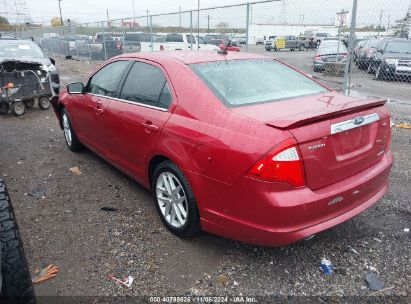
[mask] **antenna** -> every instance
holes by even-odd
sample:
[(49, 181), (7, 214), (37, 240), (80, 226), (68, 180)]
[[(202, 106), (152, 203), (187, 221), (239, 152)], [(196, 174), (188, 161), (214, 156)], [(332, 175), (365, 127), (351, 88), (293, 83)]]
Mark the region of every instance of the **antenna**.
[(230, 45), (232, 40), (236, 35), (238, 32), (238, 28), (231, 39), (228, 39), (228, 42), (224, 49), (225, 50), (218, 50), (217, 53), (220, 54), (226, 55), (228, 54), (227, 49)]

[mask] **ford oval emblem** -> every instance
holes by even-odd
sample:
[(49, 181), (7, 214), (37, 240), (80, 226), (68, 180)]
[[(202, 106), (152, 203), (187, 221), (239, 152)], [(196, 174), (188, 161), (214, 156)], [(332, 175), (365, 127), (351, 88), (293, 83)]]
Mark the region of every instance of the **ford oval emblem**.
[(356, 125), (361, 125), (364, 121), (365, 120), (363, 116), (359, 116), (359, 117), (354, 118), (353, 123)]

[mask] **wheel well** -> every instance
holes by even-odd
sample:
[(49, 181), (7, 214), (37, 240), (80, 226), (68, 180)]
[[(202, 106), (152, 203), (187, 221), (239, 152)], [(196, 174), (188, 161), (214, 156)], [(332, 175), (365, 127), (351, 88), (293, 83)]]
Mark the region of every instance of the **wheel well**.
[(169, 159), (163, 156), (156, 156), (152, 158), (149, 164), (148, 169), (149, 186), (151, 187), (152, 179), (154, 172), (157, 166), (161, 163), (165, 161), (169, 160)]
[(63, 125), (61, 117), (61, 114), (64, 107), (64, 105), (60, 103), (58, 103), (56, 108), (57, 108), (58, 115), (59, 115), (58, 119), (59, 123), (61, 129), (63, 129)]

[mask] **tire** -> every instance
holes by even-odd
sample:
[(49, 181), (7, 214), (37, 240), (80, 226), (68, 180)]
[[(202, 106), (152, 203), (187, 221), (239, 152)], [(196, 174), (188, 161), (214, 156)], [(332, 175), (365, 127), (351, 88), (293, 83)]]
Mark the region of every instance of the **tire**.
[(50, 108), (51, 104), (50, 100), (48, 100), (50, 99), (46, 97), (42, 97), (38, 99), (38, 105), (41, 110), (48, 110)]
[(29, 109), (34, 107), (35, 101), (34, 99), (28, 99), (30, 100), (25, 100), (24, 103), (26, 107), (27, 108)]
[(375, 74), (375, 79), (377, 80), (381, 80), (383, 79), (383, 75), (381, 75), (381, 66), (379, 66), (376, 71)]
[(0, 102), (0, 115), (4, 115), (8, 113), (10, 108), (10, 107), (9, 103), (4, 102)]
[[(179, 237), (184, 238), (196, 235), (201, 231), (200, 218), (195, 198), (190, 185), (183, 173), (175, 164), (170, 161), (164, 161), (157, 166), (152, 177), (152, 183), (151, 188), (156, 207), (161, 219), (168, 230)], [(185, 196), (185, 200), (177, 206), (176, 200), (172, 202), (168, 213), (167, 210), (167, 205), (170, 205), (170, 193), (164, 183), (164, 177), (171, 184), (170, 180), (173, 180), (174, 186), (180, 187), (180, 190), (173, 195), (181, 199)], [(178, 211), (180, 217), (176, 214), (176, 210), (184, 210), (186, 214), (185, 218), (183, 211)], [(166, 199), (160, 202), (159, 197), (165, 198)], [(165, 192), (169, 193), (164, 196)], [(182, 222), (179, 218), (184, 220)], [(168, 201), (169, 203), (163, 203)], [(169, 220), (167, 217), (169, 214)]]
[(0, 179), (0, 234), (1, 256), (1, 263), (2, 283), (0, 297), (0, 303), (23, 303), (32, 304), (36, 303), (34, 291), (32, 285), (31, 278), (20, 235), (9, 195), (4, 182)]
[(367, 69), (367, 73), (369, 74), (373, 74), (374, 73), (374, 69), (371, 63), (370, 63)]
[(11, 108), (11, 112), (15, 115), (20, 117), (21, 116), (25, 114), (25, 105), (22, 101), (19, 101), (12, 103)]
[(75, 152), (80, 151), (83, 147), (83, 146), (78, 139), (72, 126), (72, 124), (68, 114), (64, 107), (61, 113), (61, 117), (63, 128), (65, 140), (68, 147), (71, 151)]

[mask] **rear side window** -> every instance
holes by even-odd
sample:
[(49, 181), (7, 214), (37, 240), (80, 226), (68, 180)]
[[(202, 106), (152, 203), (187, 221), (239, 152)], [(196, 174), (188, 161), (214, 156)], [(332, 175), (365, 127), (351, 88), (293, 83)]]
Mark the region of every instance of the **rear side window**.
[(165, 41), (168, 42), (183, 42), (183, 35), (179, 34), (168, 34), (166, 37)]
[(129, 63), (129, 61), (118, 61), (110, 64), (104, 67), (95, 74), (93, 75), (88, 84), (86, 91), (89, 93), (111, 97), (115, 97), (116, 90), (121, 77), (125, 69)]
[(152, 65), (140, 62), (135, 62), (128, 75), (124, 83), (122, 90), (120, 94), (120, 98), (126, 100), (167, 109), (171, 102), (171, 93), (165, 77), (160, 69)]

